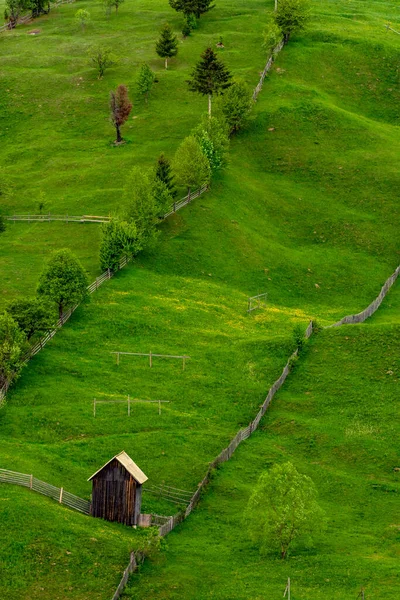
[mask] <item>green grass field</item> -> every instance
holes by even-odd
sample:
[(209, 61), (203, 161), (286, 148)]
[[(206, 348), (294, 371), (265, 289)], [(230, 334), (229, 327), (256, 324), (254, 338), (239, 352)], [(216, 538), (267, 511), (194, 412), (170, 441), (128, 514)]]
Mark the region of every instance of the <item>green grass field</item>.
[[(297, 600), (342, 600), (356, 598), (361, 586), (365, 587), (365, 597), (391, 600), (396, 597), (400, 582), (398, 569), (400, 530), (398, 511), (400, 487), (399, 474), (393, 470), (399, 466), (399, 456), (393, 441), (399, 437), (398, 405), (399, 367), (399, 326), (373, 323), (367, 325), (345, 326), (335, 330), (326, 330), (313, 339), (284, 388), (276, 397), (258, 432), (240, 446), (231, 461), (218, 470), (198, 509), (191, 518), (169, 535), (167, 551), (153, 564), (147, 563), (138, 575), (132, 577), (124, 598), (164, 600), (186, 599), (253, 600), (282, 597), (288, 576), (292, 583), (292, 596)], [(312, 478), (319, 489), (320, 503), (329, 518), (325, 533), (315, 538), (313, 546), (295, 545), (288, 560), (283, 561), (272, 550), (263, 558), (246, 535), (243, 511), (253, 487), (261, 473), (275, 463), (288, 461)]]
[[(25, 369), (0, 413), (0, 466), (29, 473), (86, 498), (91, 490), (86, 478), (115, 453), (125, 449), (152, 480), (195, 490), (209, 463), (241, 426), (248, 425), (293, 348), (292, 328), (313, 318), (325, 325), (367, 306), (398, 263), (399, 110), (398, 57), (400, 38), (384, 30), (382, 22), (400, 22), (398, 7), (390, 2), (314, 2), (314, 19), (309, 31), (291, 41), (281, 53), (259, 99), (248, 127), (233, 139), (228, 168), (216, 178), (211, 191), (162, 225), (159, 245), (104, 285)], [(200, 28), (181, 45), (179, 56), (166, 74), (153, 51), (157, 30), (167, 18), (179, 30), (180, 20), (164, 1), (123, 3), (119, 17), (103, 18), (101, 5), (84, 2), (63, 6), (29, 25), (0, 36), (2, 63), (0, 67), (0, 162), (14, 192), (2, 207), (3, 212), (36, 212), (39, 195), (44, 191), (48, 209), (55, 213), (112, 213), (118, 206), (127, 171), (135, 165), (152, 166), (161, 150), (170, 155), (204, 112), (205, 102), (187, 91), (185, 80), (203, 48), (223, 35), (225, 63), (254, 87), (266, 59), (260, 45), (267, 7), (263, 1), (218, 0), (216, 8), (202, 19)], [(317, 446), (328, 466), (317, 466), (315, 477), (325, 505), (337, 521), (322, 549), (295, 558), (299, 598), (320, 599), (329, 582), (332, 598), (348, 598), (372, 571), (359, 557), (370, 555), (392, 510), (391, 500), (378, 505), (385, 517), (373, 522), (369, 495), (366, 523), (357, 515), (358, 502), (365, 488), (364, 475), (345, 457), (325, 482), (326, 474), (336, 457), (333, 447), (344, 445), (341, 419), (332, 406), (328, 446), (319, 447), (317, 401), (309, 406), (309, 423), (294, 399), (292, 417), (299, 424), (299, 436), (269, 426), (276, 412), (267, 414), (268, 428), (240, 449), (246, 463), (227, 464), (200, 508), (171, 538), (170, 549), (157, 566), (145, 566), (139, 588), (134, 578), (129, 594), (138, 598), (190, 598), (197, 584), (203, 597), (229, 598), (236, 588), (244, 599), (280, 592), (287, 568), (271, 558), (275, 579), (243, 537), (240, 519), (243, 503), (261, 468), (289, 453), (299, 456), (299, 467), (311, 474), (314, 468), (309, 459)], [(14, 297), (34, 293), (38, 276), (49, 249), (68, 246), (78, 254), (92, 279), (98, 272), (99, 229), (94, 225), (15, 223), (0, 238), (1, 306)], [(76, 549), (90, 532), (90, 520), (22, 490), (1, 487), (2, 498), (10, 498), (2, 525), (17, 548), (22, 534), (33, 543), (43, 526), (50, 553), (59, 551), (57, 514), (68, 515)], [(120, 544), (112, 548), (115, 527), (103, 522), (104, 548), (92, 552), (99, 565), (110, 552), (110, 572), (104, 569), (97, 589), (96, 575), (86, 572), (86, 558), (74, 564), (75, 584), (59, 598), (108, 598), (135, 544), (135, 532), (121, 534)], [(327, 411), (326, 385), (331, 378), (341, 331), (325, 333), (311, 345), (321, 353), (316, 358), (311, 349), (273, 409), (277, 411), (290, 388), (294, 396), (303, 371), (312, 370), (320, 385), (317, 397)], [(395, 288), (375, 319), (373, 334), (353, 334), (356, 348), (373, 348), (365, 369), (384, 362), (397, 342), (387, 323), (399, 323), (399, 291)], [(134, 100), (133, 119), (124, 132), (129, 143), (115, 149), (107, 114), (108, 92), (119, 83), (128, 83)], [(39, 558), (32, 558), (28, 567), (41, 593), (33, 597), (28, 578), (0, 579), (0, 594), (12, 600), (57, 597)], [(84, 56), (89, 45), (101, 42), (114, 46), (123, 61), (99, 82)], [(188, 354), (192, 357), (183, 373), (179, 364), (156, 361), (151, 371), (143, 359), (123, 359), (117, 368), (110, 353), (115, 350)], [(129, 420), (122, 406), (100, 406), (95, 420), (92, 414), (92, 398), (122, 398), (126, 396), (170, 400), (159, 417), (154, 406), (136, 405)], [(134, 80), (141, 61), (147, 60), (160, 77), (147, 108), (135, 95)], [(393, 593), (391, 551), (372, 580), (380, 590), (387, 575), (388, 594)], [(268, 291), (268, 309), (246, 315), (247, 296)], [(363, 391), (370, 379), (355, 373), (354, 408), (363, 420)], [(90, 9), (93, 23), (82, 34), (73, 19), (78, 6)], [(229, 527), (219, 541), (209, 510), (217, 505)], [(26, 558), (6, 550), (2, 554), (6, 569), (26, 569)], [(145, 495), (143, 508), (170, 515), (176, 508)], [(350, 488), (346, 512), (328, 492), (339, 484)], [(346, 575), (343, 550), (352, 536), (358, 538), (348, 566), (357, 576)], [(391, 457), (393, 436), (382, 428), (379, 443)], [(237, 565), (237, 588), (225, 578), (231, 560)], [(195, 573), (207, 573), (216, 588), (203, 588)], [(182, 533), (188, 567), (179, 568)], [(22, 512), (36, 525), (15, 526)], [(364, 463), (373, 462), (379, 447), (373, 444)], [(231, 504), (228, 490), (235, 480), (238, 492)], [(48, 532), (46, 510), (53, 510), (52, 531)], [(391, 384), (384, 383), (388, 401), (393, 397)], [(34, 27), (42, 30), (38, 37), (26, 35)], [(252, 563), (259, 569), (251, 586)], [(377, 470), (377, 482), (384, 479), (383, 470)], [(371, 539), (363, 532), (372, 527)], [(308, 435), (316, 446), (309, 449)]]

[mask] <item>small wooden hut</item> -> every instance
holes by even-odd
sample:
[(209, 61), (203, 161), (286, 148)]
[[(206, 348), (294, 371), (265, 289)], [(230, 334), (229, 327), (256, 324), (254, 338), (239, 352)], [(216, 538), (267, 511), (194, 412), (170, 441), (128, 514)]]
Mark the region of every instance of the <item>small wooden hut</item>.
[(124, 451), (115, 456), (89, 478), (88, 481), (92, 481), (92, 493), (91, 512), (92, 516), (102, 518), (109, 521), (116, 521), (130, 526), (137, 525), (139, 521), (141, 506), (142, 485), (148, 478)]

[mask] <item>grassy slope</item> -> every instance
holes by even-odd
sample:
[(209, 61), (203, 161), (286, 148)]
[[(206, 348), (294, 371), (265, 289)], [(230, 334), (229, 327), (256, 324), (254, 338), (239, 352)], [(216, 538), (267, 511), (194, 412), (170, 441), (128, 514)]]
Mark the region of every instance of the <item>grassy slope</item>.
[[(168, 551), (154, 564), (146, 563), (139, 576), (133, 576), (125, 598), (179, 599), (257, 600), (279, 597), (283, 592), (287, 577), (291, 577), (293, 597), (297, 600), (342, 600), (356, 597), (361, 585), (365, 586), (366, 598), (394, 599), (400, 584), (398, 571), (399, 547), (398, 496), (400, 492), (399, 474), (393, 471), (399, 464), (399, 455), (393, 443), (399, 436), (397, 390), (399, 385), (400, 363), (399, 326), (372, 321), (367, 324), (325, 331), (314, 338), (290, 379), (276, 398), (259, 431), (239, 448), (233, 459), (218, 471), (198, 510), (168, 538)], [(326, 533), (314, 539), (314, 548), (298, 544), (286, 562), (281, 561), (273, 550), (262, 558), (246, 536), (242, 513), (253, 486), (262, 472), (274, 463), (290, 460), (298, 469), (312, 477), (320, 492), (320, 501), (329, 519)]]
[(2, 541), (0, 548), (0, 597), (12, 600), (30, 599), (72, 600), (101, 599), (111, 597), (120, 579), (123, 567), (128, 561), (129, 553), (134, 545), (132, 529), (92, 519), (58, 505), (52, 500), (20, 488), (2, 485), (0, 489), (0, 537)]
[[(395, 39), (381, 34), (378, 18), (340, 21), (337, 16), (337, 4), (327, 4), (309, 36), (292, 42), (279, 58), (280, 73), (273, 73), (257, 106), (254, 122), (233, 143), (230, 168), (216, 183), (213, 191), (164, 225), (158, 253), (141, 257), (136, 268), (129, 268), (99, 291), (90, 307), (81, 307), (67, 328), (29, 365), (0, 417), (3, 442), (0, 455), (2, 465), (29, 472), (84, 496), (89, 492), (85, 477), (99, 464), (124, 447), (153, 479), (194, 488), (206, 465), (238, 427), (248, 422), (291, 348), (290, 331), (295, 322), (305, 323), (310, 316), (329, 321), (366, 305), (398, 261), (396, 239), (395, 198), (398, 175), (393, 166), (398, 154), (397, 98), (386, 94), (386, 88), (370, 89), (369, 82), (382, 74), (377, 59), (387, 55), (386, 85), (393, 85)], [(170, 128), (156, 118), (151, 124), (160, 128), (150, 136), (142, 133), (140, 150), (131, 143), (112, 161), (113, 150), (106, 143), (108, 124), (92, 147), (103, 144), (105, 159), (91, 160), (91, 169), (74, 162), (81, 120), (70, 120), (63, 138), (71, 144), (62, 159), (77, 176), (70, 180), (79, 192), (75, 195), (57, 175), (65, 199), (58, 198), (56, 185), (47, 170), (35, 165), (54, 201), (52, 208), (79, 210), (75, 198), (84, 198), (85, 207), (112, 210), (115, 195), (109, 187), (114, 181), (104, 170), (104, 163), (132, 165), (135, 157), (150, 165), (161, 149), (173, 149), (196, 121), (203, 103), (188, 96), (191, 104), (182, 108), (182, 120), (176, 125), (172, 114)], [(220, 1), (219, 7), (204, 20), (203, 28), (186, 44), (194, 44), (192, 63), (213, 32), (236, 40), (224, 53), (225, 61), (256, 81), (257, 61), (248, 54), (259, 45), (249, 20), (261, 31), (260, 13), (246, 6), (252, 17), (234, 16), (240, 4)], [(154, 371), (125, 360), (117, 373), (107, 350), (128, 349), (189, 352), (194, 358), (183, 375), (177, 366), (158, 363)], [(174, 401), (157, 421), (153, 408), (139, 407), (129, 422), (122, 412), (104, 407), (95, 422), (89, 408), (93, 397), (129, 394), (139, 397), (160, 397)], [(245, 316), (246, 295), (269, 289), (269, 310), (250, 317)], [(20, 184), (21, 207), (30, 209), (28, 191)], [(112, 71), (97, 111), (102, 116), (105, 100), (113, 76)], [(107, 193), (90, 195), (95, 177)], [(364, 68), (362, 83), (353, 73), (354, 64)], [(373, 178), (366, 157), (373, 156), (376, 166)], [(189, 73), (189, 61), (180, 75), (182, 83)], [(166, 108), (160, 93), (157, 115)], [(21, 127), (21, 136), (32, 144), (29, 134)], [(141, 13), (142, 31), (149, 15)], [(161, 145), (158, 137), (163, 127), (166, 135)], [(76, 106), (76, 89), (71, 87), (74, 101), (69, 106)], [(373, 112), (378, 99), (380, 104), (379, 116)], [(247, 34), (238, 31), (246, 20)], [(305, 69), (304, 54), (311, 60)], [(49, 17), (43, 27), (53, 26)], [(235, 44), (244, 44), (240, 53)]]

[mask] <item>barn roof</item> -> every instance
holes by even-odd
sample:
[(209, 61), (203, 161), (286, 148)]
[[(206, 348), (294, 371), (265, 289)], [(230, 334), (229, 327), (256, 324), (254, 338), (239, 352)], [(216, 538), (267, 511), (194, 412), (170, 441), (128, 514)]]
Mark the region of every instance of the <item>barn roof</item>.
[(139, 484), (142, 484), (148, 480), (147, 476), (146, 476), (136, 464), (128, 455), (125, 451), (123, 451), (113, 457), (91, 476), (88, 480), (89, 481), (94, 477), (101, 471), (111, 462), (115, 459), (130, 473)]

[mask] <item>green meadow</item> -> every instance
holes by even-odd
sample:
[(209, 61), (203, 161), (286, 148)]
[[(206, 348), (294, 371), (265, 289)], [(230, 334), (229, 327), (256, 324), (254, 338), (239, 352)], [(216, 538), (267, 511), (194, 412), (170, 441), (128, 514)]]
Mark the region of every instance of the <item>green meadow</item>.
[[(211, 461), (238, 431), (250, 422), (294, 347), (293, 326), (315, 319), (324, 326), (369, 304), (398, 263), (398, 202), (400, 141), (399, 36), (384, 29), (384, 22), (400, 23), (400, 9), (391, 1), (315, 1), (310, 29), (291, 40), (278, 57), (245, 129), (233, 138), (227, 168), (214, 179), (211, 190), (161, 225), (158, 243), (100, 288), (46, 347), (25, 368), (0, 411), (0, 467), (26, 472), (87, 499), (91, 493), (87, 478), (113, 455), (124, 449), (153, 481), (194, 491)], [(396, 287), (370, 324), (325, 331), (313, 340), (264, 421), (263, 429), (241, 446), (232, 462), (222, 466), (198, 510), (167, 539), (169, 549), (132, 579), (127, 598), (271, 598), (282, 593), (288, 575), (295, 581), (294, 599), (353, 598), (366, 582), (376, 598), (392, 598), (396, 587), (395, 506), (398, 484), (394, 474), (395, 401), (400, 295)], [(254, 87), (266, 61), (261, 36), (271, 1), (219, 0), (191, 37), (184, 40), (167, 73), (153, 51), (157, 32), (167, 19), (179, 33), (182, 19), (163, 0), (127, 2), (107, 21), (101, 3), (81, 2), (52, 9), (50, 14), (0, 37), (0, 164), (12, 190), (1, 206), (3, 214), (38, 212), (38, 199), (45, 197), (45, 211), (62, 214), (112, 214), (119, 208), (126, 176), (134, 165), (152, 167), (161, 151), (170, 156), (204, 114), (207, 102), (187, 90), (186, 80), (202, 49), (223, 37), (221, 56), (231, 71)], [(0, 597), (15, 598), (108, 598), (115, 588), (139, 533), (73, 513), (25, 490), (1, 486), (1, 524), (9, 539), (0, 560), (9, 576), (0, 578)], [(289, 459), (315, 480), (329, 519), (328, 533), (312, 549), (296, 548), (287, 564), (270, 555), (262, 559), (247, 540), (240, 517), (258, 474), (274, 462)], [(78, 255), (92, 280), (98, 273), (99, 226), (86, 224), (10, 223), (0, 238), (1, 308), (12, 298), (33, 294), (49, 251), (68, 246)], [(124, 131), (126, 146), (113, 147), (114, 133), (108, 119), (108, 94), (119, 83), (128, 84), (135, 107)], [(87, 48), (100, 43), (113, 47), (121, 62), (99, 81), (87, 60)], [(136, 96), (135, 79), (142, 61), (150, 63), (158, 78), (147, 106)], [(117, 367), (112, 351), (189, 354), (185, 372), (178, 361), (155, 360), (151, 370), (145, 358), (123, 357)], [(122, 399), (130, 398), (166, 400), (160, 416), (155, 405), (136, 403), (128, 419), (124, 404), (99, 405), (93, 418), (92, 399)], [(172, 515), (178, 507), (144, 493), (143, 510)], [(267, 291), (267, 307), (247, 315), (247, 297)], [(90, 10), (91, 22), (83, 33), (73, 18), (78, 7)], [(52, 555), (59, 588), (47, 562)], [(88, 569), (88, 556), (104, 569)], [(26, 552), (20, 545), (39, 547), (40, 551)]]

